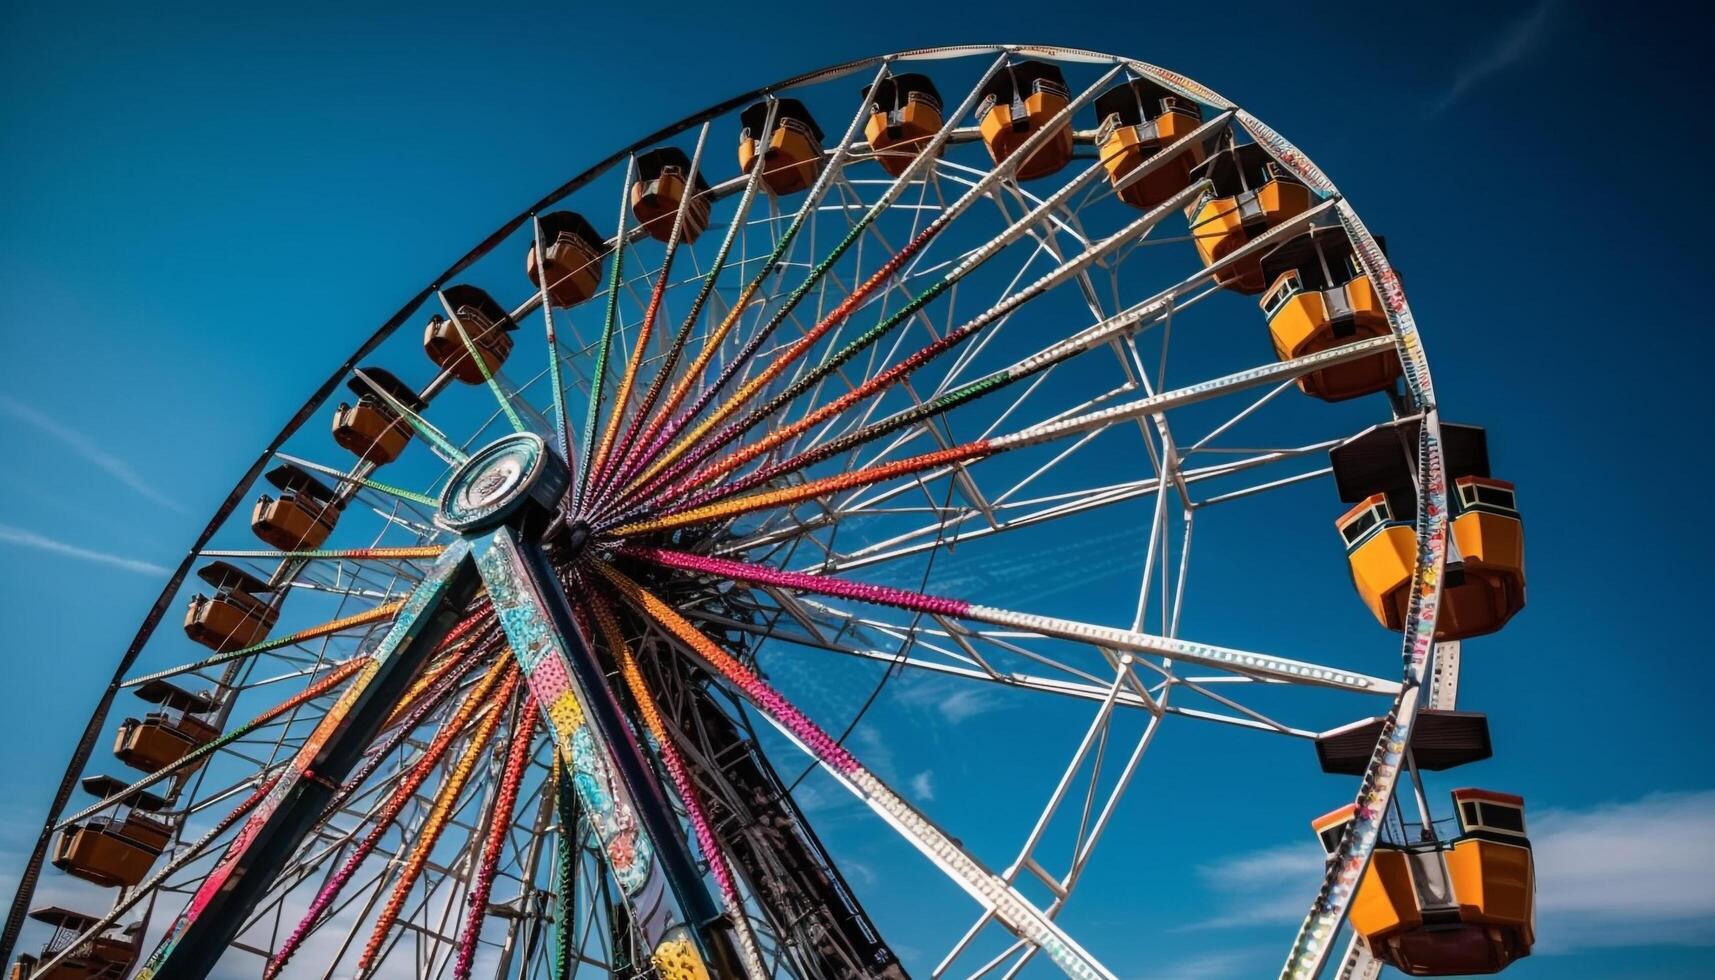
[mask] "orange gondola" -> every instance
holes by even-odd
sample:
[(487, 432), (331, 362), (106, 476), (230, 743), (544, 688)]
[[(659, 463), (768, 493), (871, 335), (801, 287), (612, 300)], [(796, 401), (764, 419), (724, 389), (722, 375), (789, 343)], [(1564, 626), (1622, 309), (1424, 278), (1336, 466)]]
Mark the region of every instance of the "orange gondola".
[[(1186, 210), (1194, 242), (1205, 266), (1212, 266), (1275, 227), (1310, 209), (1312, 192), (1270, 156), (1259, 144), (1250, 143), (1221, 149), (1193, 171), (1193, 179), (1208, 178), (1212, 187)], [(1260, 266), (1260, 255), (1252, 254), (1222, 267), (1214, 277), (1225, 288), (1252, 296), (1263, 291), (1267, 284)]]
[[(994, 163), (999, 165), (1070, 103), (1070, 96), (1060, 69), (1046, 62), (1027, 60), (1011, 64), (996, 72), (983, 87), (983, 99), (977, 110), (980, 133)], [(1015, 171), (1016, 180), (1029, 180), (1057, 172), (1070, 160), (1073, 146), (1073, 129), (1069, 122), (1042, 143)]]
[[(1522, 524), (1512, 484), (1490, 478), (1484, 429), (1443, 422), (1441, 443), (1446, 474), (1450, 477), (1451, 535), (1435, 629), (1436, 640), (1458, 640), (1491, 633), (1503, 627), (1526, 603)], [(1417, 555), (1415, 471), (1416, 422), (1375, 427), (1330, 451), (1340, 499), (1356, 505), (1335, 522), (1344, 540), (1355, 588), (1376, 617), (1388, 629), (1403, 630)]]
[(547, 269), (549, 302), (556, 307), (567, 308), (585, 301), (595, 294), (600, 285), (603, 259), (609, 249), (606, 242), (586, 219), (574, 212), (560, 211), (541, 216), (539, 220), (544, 255), (539, 266), (534, 242), (526, 255), (526, 273), (532, 284), (542, 289), (541, 268)]
[[(1338, 227), (1322, 227), (1300, 235), (1270, 251), (1261, 261), (1262, 278), (1271, 284), (1258, 302), (1268, 323), (1276, 357), (1282, 360), (1302, 357), (1365, 339), (1389, 335), (1391, 329), (1384, 307), (1372, 280), (1358, 264), (1348, 236)], [(1401, 364), (1397, 353), (1389, 350), (1318, 370), (1300, 378), (1297, 383), (1302, 392), (1327, 401), (1340, 401), (1386, 390), (1401, 376)]]
[(142, 684), (134, 692), (139, 699), (160, 707), (141, 718), (127, 717), (116, 734), (114, 753), (125, 764), (146, 773), (153, 773), (180, 760), (191, 751), (208, 743), (218, 736), (220, 730), (206, 718), (220, 706), (210, 694), (190, 692), (157, 678)]
[(261, 494), (252, 509), (251, 530), (265, 543), (284, 551), (317, 549), (326, 541), (336, 524), (343, 505), (328, 486), (304, 469), (288, 463), (279, 465), (266, 474), (266, 479), (280, 491), (279, 498)]
[(412, 429), (391, 404), (376, 391), (377, 386), (411, 411), (421, 413), (428, 405), (412, 389), (386, 370), (376, 367), (364, 367), (363, 372), (374, 386), (359, 377), (351, 378), (346, 385), (358, 398), (354, 404), (340, 402), (333, 417), (332, 432), (337, 443), (371, 464), (383, 465), (397, 458), (411, 437)]
[[(73, 946), (76, 940), (100, 921), (97, 917), (56, 906), (31, 909), (28, 917), (50, 927), (53, 931), (38, 953), (20, 955), (8, 973), (8, 980), (120, 980), (129, 973), (138, 956), (142, 934), (142, 923), (132, 923), (123, 927), (115, 925), (105, 927), (83, 942)], [(39, 966), (65, 954), (54, 967), (44, 970)]]
[[(165, 807), (165, 800), (156, 794), (139, 791), (102, 815), (69, 825), (61, 833), (52, 857), (52, 864), (68, 874), (104, 887), (132, 887), (141, 883), (171, 839), (172, 826), (151, 814)], [(113, 776), (90, 776), (82, 780), (83, 789), (99, 798), (108, 798), (124, 790), (127, 784)]]
[[(507, 311), (485, 291), (477, 287), (461, 284), (448, 287), (443, 294), (454, 315), (451, 319), (435, 313), (426, 325), (423, 342), (426, 354), (442, 371), (450, 371), (457, 380), (467, 384), (481, 384), (502, 366), (513, 348), (511, 333), (517, 326)], [(481, 363), (469, 355), (473, 346), (480, 356)]]
[(1190, 185), (1193, 171), (1206, 157), (1202, 139), (1181, 149), (1142, 178), (1127, 183), (1125, 178), (1143, 164), (1196, 129), (1202, 122), (1201, 108), (1155, 82), (1139, 79), (1103, 92), (1094, 102), (1101, 124), (1095, 139), (1111, 186), (1116, 187), (1121, 201), (1145, 210), (1157, 207)]
[(865, 136), (877, 162), (890, 174), (897, 177), (902, 175), (921, 150), (944, 125), (942, 100), (932, 81), (924, 74), (906, 73), (888, 76), (862, 91), (862, 96), (869, 101), (870, 114), (865, 126)]
[[(1401, 824), (1398, 832), (1379, 840), (1351, 903), (1349, 920), (1353, 929), (1376, 959), (1410, 976), (1465, 976), (1497, 973), (1529, 954), (1534, 943), (1534, 868), (1521, 797), (1479, 789), (1456, 789), (1452, 794), (1458, 833), (1450, 839), (1439, 839), (1432, 828)], [(1332, 855), (1356, 809), (1350, 804), (1315, 820), (1312, 825), (1327, 852)]]
[[(632, 213), (646, 233), (658, 241), (668, 242), (676, 218), (684, 201), (692, 162), (682, 150), (669, 146), (650, 150), (636, 158), (636, 177), (630, 192)], [(693, 243), (708, 227), (710, 211), (709, 186), (699, 171), (690, 185), (693, 196), (684, 209), (685, 216), (680, 229), (681, 241)]]
[(279, 610), (265, 597), (273, 591), (269, 585), (247, 572), (223, 561), (214, 561), (198, 570), (198, 576), (215, 590), (213, 595), (194, 594), (188, 606), (184, 624), (185, 633), (193, 640), (217, 652), (225, 652), (253, 645), (263, 640), (278, 618)]
[[(742, 111), (738, 156), (740, 171), (749, 173), (760, 152), (763, 170), (762, 181), (774, 195), (783, 196), (807, 189), (814, 183), (823, 165), (823, 132), (805, 106), (798, 99), (757, 102)], [(773, 113), (772, 130), (764, 132), (772, 107)]]

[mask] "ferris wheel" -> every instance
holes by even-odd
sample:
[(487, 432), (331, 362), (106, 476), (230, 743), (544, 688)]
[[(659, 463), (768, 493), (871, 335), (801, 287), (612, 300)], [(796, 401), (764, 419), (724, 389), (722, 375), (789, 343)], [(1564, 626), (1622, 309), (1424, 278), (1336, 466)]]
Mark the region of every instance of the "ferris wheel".
[[(217, 511), (124, 653), (65, 774), (0, 941), (14, 977), (797, 977), (1012, 976), (1029, 969), (1106, 978), (1141, 934), (1080, 930), (1080, 899), (1146, 761), (1216, 730), (1243, 733), (1262, 757), (1355, 777), (1313, 828), (1329, 853), (1280, 976), (1494, 973), (1531, 949), (1535, 884), (1519, 797), (1470, 788), (1432, 805), (1422, 777), (1490, 754), (1485, 717), (1456, 707), (1462, 639), (1498, 631), (1525, 603), (1521, 524), (1511, 485), (1491, 477), (1485, 431), (1441, 421), (1420, 335), (1383, 247), (1319, 168), (1265, 124), (1198, 82), (1136, 60), (1051, 46), (975, 46), (911, 51), (830, 67), (724, 101), (623, 148), (501, 226), (352, 351), (263, 451)], [(1007, 781), (1033, 818), (998, 851), (971, 806), (938, 808), (848, 737), (891, 688), (919, 676), (957, 690), (1001, 690), (1020, 711), (1077, 723), (1043, 734), (1062, 761)], [(1375, 622), (1362, 649), (1247, 643), (1223, 616), (1188, 613), (1187, 596), (1227, 594), (1241, 570), (1279, 562), (1266, 536), (1221, 537), (1228, 513), (1296, 528), (1309, 501), (1333, 561), (1344, 552), (1356, 596), (1312, 616)], [(812, 771), (968, 897), (968, 913), (923, 970), (904, 962), (873, 914), (887, 896), (852, 881), (802, 795)], [(814, 677), (862, 680), (855, 714), (818, 717)]]

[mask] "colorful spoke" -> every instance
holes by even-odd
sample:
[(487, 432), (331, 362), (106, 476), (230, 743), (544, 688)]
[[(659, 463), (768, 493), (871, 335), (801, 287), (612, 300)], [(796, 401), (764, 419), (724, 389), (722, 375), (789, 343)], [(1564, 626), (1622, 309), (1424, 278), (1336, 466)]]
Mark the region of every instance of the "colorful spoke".
[[(659, 456), (632, 484), (631, 490), (659, 475), (672, 478), (662, 472), (714, 426), (727, 417), (849, 315), (868, 292), (891, 275), (975, 202), (983, 199), (1038, 148), (1069, 124), (1075, 110), (1093, 97), (1098, 87), (1119, 71), (1115, 68), (1026, 140), (1010, 157), (972, 186), (804, 338), (771, 364), (764, 377), (743, 389), (681, 441), (676, 450)], [(1005, 231), (959, 262), (949, 273), (909, 300), (904, 307), (830, 356), (765, 406), (715, 441), (707, 451), (714, 450), (808, 390), (841, 365), (908, 320), (974, 270), (1069, 201), (1073, 194), (1103, 171), (1099, 162), (1086, 170)], [(879, 214), (879, 206), (871, 210), (835, 252), (839, 252), (865, 223)], [(932, 154), (926, 151), (912, 166), (924, 163)], [(695, 407), (686, 417), (697, 415)]]
[(625, 638), (611, 607), (598, 596), (591, 596), (589, 607), (612, 655), (618, 659), (622, 676), (637, 705), (639, 714), (654, 741), (664, 766), (687, 811), (698, 844), (720, 889), (729, 917), (736, 927), (747, 974), (754, 980), (763, 980), (768, 974), (748, 924), (748, 918), (732, 872), (704, 812), (699, 792), (692, 781), (672, 737), (668, 732), (629, 643)]
[[(410, 428), (429, 443), (437, 455), (450, 464), (457, 465), (466, 462), (469, 457), (442, 432), (392, 394), (387, 388), (374, 381), (363, 369), (359, 368), (353, 372), (375, 394), (387, 403), (394, 414), (406, 421)], [(483, 363), (479, 357), (478, 364)]]
[(583, 432), (583, 452), (582, 463), (573, 474), (573, 509), (581, 509), (584, 495), (591, 485), (595, 467), (597, 432), (614, 334), (618, 318), (618, 303), (623, 274), (629, 194), (636, 166), (635, 156), (628, 159), (620, 206), (607, 290), (607, 305), (591, 378), (588, 410)]
[(748, 216), (762, 178), (761, 158), (746, 177), (745, 186), (721, 244), (677, 333), (629, 425), (621, 444), (626, 449), (619, 466), (613, 471), (621, 481), (633, 474), (645, 440), (638, 437), (639, 430), (652, 411), (668, 380), (672, 377), (705, 305), (725, 267), (738, 234)]
[(990, 439), (972, 442), (862, 469), (809, 481), (792, 487), (749, 495), (626, 524), (606, 533), (616, 538), (656, 533), (714, 521), (721, 521), (751, 513), (782, 508), (842, 491), (928, 471), (980, 458), (997, 451)]
[(60, 962), (75, 955), (94, 937), (152, 894), (155, 888), (203, 855), (213, 843), (249, 814), (273, 789), (278, 777), (271, 776), (260, 781), (251, 793), (196, 841), (183, 849), (174, 858), (116, 904), (110, 912), (87, 927), (75, 938), (64, 945), (58, 953), (37, 964), (34, 972), (39, 976), (53, 977)]
[(460, 938), (453, 975), (456, 980), (469, 980), (483, 923), (488, 914), (489, 897), (507, 839), (513, 827), (514, 813), (522, 780), (534, 746), (538, 707), (532, 696), (526, 696), (516, 719), (516, 728), (512, 735), (497, 797), (490, 813), (490, 825), (481, 850), (481, 861), (471, 887), (468, 911)]
[(323, 885), (299, 923), (287, 937), (268, 966), (267, 977), (277, 977), (368, 856), (375, 848), (457, 738), (480, 712), (493, 712), (489, 699), (496, 686), (504, 680), (511, 668), (510, 660), (501, 659), (496, 661), (466, 696), (457, 710), (436, 735), (408, 773), (398, 784), (378, 814), (372, 819), (370, 831), (354, 849), (336, 873)]
[(609, 458), (631, 398), (632, 390), (647, 352), (648, 343), (667, 288), (681, 239), (686, 214), (697, 196), (694, 191), (708, 131), (706, 123), (700, 133), (685, 180), (687, 186), (671, 227), (664, 257), (649, 299), (645, 314), (632, 345), (632, 351), (614, 399), (614, 406), (595, 456), (594, 468), (590, 478), (593, 491), (599, 494), (614, 461)]
[(568, 767), (562, 759), (554, 767), (551, 781), (558, 827), (555, 844), (555, 930), (552, 970), (553, 980), (568, 980), (575, 966), (577, 941), (574, 936), (576, 875), (580, 832), (579, 807), (576, 793), (572, 786)]
[(1070, 977), (1109, 978), (1113, 976), (1059, 929), (1049, 918), (1020, 897), (1009, 885), (982, 866), (857, 761), (852, 754), (757, 675), (711, 641), (669, 605), (609, 565), (597, 564), (596, 568), (624, 597), (745, 695), (753, 704), (787, 728), (823, 765), (853, 786), (866, 803), (901, 829), (904, 835), (1015, 933), (1042, 948)]
[[(539, 276), (538, 303), (544, 315), (545, 344), (547, 353), (549, 385), (552, 399), (552, 419), (558, 438), (558, 447), (562, 457), (570, 465), (575, 461), (565, 386), (560, 362), (561, 356), (553, 315), (553, 308), (548, 295), (549, 283), (546, 276)], [(541, 230), (540, 215), (531, 213), (531, 220), (533, 253), (539, 258), (545, 254)]]
[[(975, 105), (983, 83), (1003, 64), (998, 60), (911, 164), (858, 220), (780, 305), (771, 318), (750, 339), (677, 422), (667, 427), (667, 438), (700, 412), (736, 375), (852, 245), (903, 192), (915, 175), (925, 170), (938, 155), (956, 124)], [(889, 281), (950, 222), (954, 211), (941, 215), (890, 258), (785, 353), (773, 359), (709, 417), (681, 440), (678, 447), (659, 456), (643, 474), (643, 480), (674, 460), (710, 428), (729, 416), (792, 364), (794, 360), (854, 313), (881, 284)], [(833, 173), (839, 164), (837, 158), (824, 173)], [(970, 193), (964, 199), (975, 200)]]
[[(807, 193), (805, 200), (761, 266), (762, 271), (747, 283), (728, 313), (704, 340), (703, 346), (683, 377), (671, 390), (668, 398), (639, 440), (649, 455), (676, 437), (678, 430), (704, 406), (724, 382), (718, 381), (706, 388), (692, 409), (669, 421), (693, 385), (698, 381), (729, 332), (749, 307), (750, 301), (768, 278), (776, 274), (776, 267), (828, 190), (848, 155), (853, 138), (868, 114), (861, 107)], [(796, 303), (833, 263), (827, 262), (819, 265), (805, 282), (787, 300), (787, 310)], [(854, 227), (836, 248), (842, 250), (857, 237), (858, 228)], [(777, 316), (756, 335), (762, 338), (779, 321)], [(732, 365), (747, 359), (749, 355), (742, 353), (733, 358)], [(875, 77), (878, 82), (887, 72), (885, 65)], [(760, 169), (763, 157), (758, 155), (756, 166)]]
[(286, 453), (278, 453), (277, 458), (316, 473), (328, 476), (394, 497), (433, 508), (438, 506), (438, 500), (431, 496), (399, 488), (376, 481), (369, 478), (312, 462)]
[(445, 549), (439, 545), (424, 546), (385, 547), (280, 551), (276, 550), (233, 550), (213, 549), (202, 552), (206, 558), (274, 559), (284, 561), (313, 560), (394, 561), (437, 558)]
[(405, 607), (407, 600), (402, 599), (381, 604), (359, 613), (335, 619), (288, 634), (181, 666), (128, 679), (121, 686), (136, 687), (145, 683), (236, 661), (310, 640), (329, 636), (349, 630), (391, 620)]
[[(660, 494), (666, 499), (728, 472), (878, 394), (987, 327), (1013, 314), (1024, 304), (1081, 273), (1123, 245), (1140, 236), (1200, 190), (1197, 184), (1173, 199), (969, 321), (841, 396), (754, 444)], [(720, 433), (660, 475), (664, 482), (705, 458), (793, 400), (921, 307), (908, 304), (905, 310), (840, 350), (769, 404)], [(925, 300), (954, 284), (973, 265), (957, 267), (935, 290), (924, 292)], [(691, 433), (686, 441), (695, 441), (724, 416), (718, 413)], [(771, 370), (803, 351), (796, 348), (772, 363)], [(1021, 231), (1029, 226), (1022, 222), (1014, 227)]]
[[(516, 432), (526, 431), (526, 427), (513, 406), (511, 400), (501, 388), (482, 353), (478, 349), (475, 342), (441, 290), (436, 289), (436, 297), (443, 310), (459, 335), (468, 357), (473, 360), (488, 388)], [(500, 330), (500, 326), (494, 325), (489, 330)]]
[(955, 599), (821, 575), (801, 573), (710, 556), (698, 555), (657, 548), (629, 547), (625, 553), (684, 570), (733, 580), (815, 593), (1027, 631), (1051, 637), (1088, 642), (1092, 645), (1159, 655), (1258, 675), (1391, 694), (1396, 686), (1361, 674), (1296, 661), (1126, 630), (991, 607)]
[(187, 754), (180, 760), (134, 782), (122, 790), (62, 820), (57, 829), (79, 822), (101, 811), (124, 802), (146, 789), (183, 772), (192, 771), (207, 757), (299, 707), (331, 691), (363, 669), (368, 662), (364, 657), (332, 665), (330, 672), (300, 692)]
[(359, 974), (366, 974), (375, 961), (428, 859), (446, 826), (473, 771), (489, 749), (489, 743), (498, 727), (518, 687), (519, 677), (515, 663), (507, 661), (505, 673), (506, 677), (493, 701), (484, 705), (484, 711), (466, 747), (437, 791), (426, 820), (416, 831), (412, 843), (412, 849), (394, 883), (392, 891), (358, 960)]

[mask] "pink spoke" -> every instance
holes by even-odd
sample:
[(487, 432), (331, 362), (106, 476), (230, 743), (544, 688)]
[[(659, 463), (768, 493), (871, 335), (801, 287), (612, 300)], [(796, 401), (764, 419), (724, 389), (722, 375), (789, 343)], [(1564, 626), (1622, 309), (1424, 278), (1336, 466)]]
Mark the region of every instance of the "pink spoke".
[(476, 948), (487, 911), (494, 878), (511, 825), (523, 775), (529, 763), (539, 712), (534, 696), (528, 695), (518, 717), (518, 730), (513, 733), (499, 791), (493, 809), (489, 830), (484, 843), (481, 862), (468, 899), (470, 906), (459, 943), (454, 974), (455, 980), (466, 980), (470, 977)]

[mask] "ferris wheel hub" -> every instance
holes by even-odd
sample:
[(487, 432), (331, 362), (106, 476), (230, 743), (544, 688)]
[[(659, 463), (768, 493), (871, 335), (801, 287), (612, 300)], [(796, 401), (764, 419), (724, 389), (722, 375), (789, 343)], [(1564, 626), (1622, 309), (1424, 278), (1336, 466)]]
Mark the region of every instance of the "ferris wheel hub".
[(570, 481), (564, 463), (548, 450), (543, 439), (531, 432), (509, 434), (478, 451), (455, 473), (441, 494), (435, 522), (448, 530), (467, 535), (489, 530), (522, 516), (531, 504), (552, 514)]

